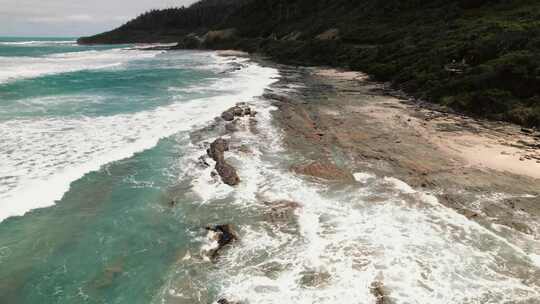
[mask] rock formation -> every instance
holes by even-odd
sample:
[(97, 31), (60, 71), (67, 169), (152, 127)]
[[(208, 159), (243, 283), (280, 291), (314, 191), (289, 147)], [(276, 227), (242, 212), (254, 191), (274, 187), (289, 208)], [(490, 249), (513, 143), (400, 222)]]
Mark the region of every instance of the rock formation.
[(224, 160), (223, 162), (217, 163), (215, 168), (217, 172), (220, 176), (223, 182), (228, 185), (233, 186), (237, 185), (240, 183), (240, 179), (237, 173), (235, 168), (226, 162)]
[(207, 151), (208, 156), (216, 162), (215, 169), (220, 176), (223, 182), (228, 185), (234, 186), (239, 184), (240, 180), (235, 168), (226, 162), (224, 156), (224, 152), (229, 150), (229, 143), (225, 139), (219, 138), (211, 143), (210, 147)]
[(218, 245), (218, 247), (212, 250), (210, 254), (211, 259), (213, 260), (217, 258), (221, 250), (226, 246), (239, 239), (239, 238), (232, 225), (230, 224), (226, 224), (222, 225), (208, 226), (204, 228), (207, 230), (216, 233), (216, 238)]
[(243, 103), (238, 103), (237, 105), (225, 111), (221, 114), (221, 118), (226, 121), (232, 121), (236, 118), (234, 117), (254, 116), (256, 112), (251, 109), (247, 104)]
[(219, 138), (210, 144), (210, 148), (207, 151), (208, 156), (213, 159), (216, 163), (219, 163), (224, 161), (224, 153), (225, 151), (229, 151), (229, 144), (227, 140), (220, 138)]

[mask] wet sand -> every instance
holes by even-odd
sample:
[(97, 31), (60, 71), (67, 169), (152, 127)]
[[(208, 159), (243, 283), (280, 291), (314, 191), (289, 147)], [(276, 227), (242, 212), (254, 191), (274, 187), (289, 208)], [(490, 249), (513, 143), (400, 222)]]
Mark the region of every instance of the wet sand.
[(281, 66), (283, 87), (287, 84), (298, 88), (297, 92), (283, 92), (278, 89), (267, 94), (267, 98), (273, 99), (280, 110), (275, 113), (279, 125), (285, 132), (285, 142), (291, 152), (301, 154), (315, 162), (330, 163), (349, 173), (367, 173), (381, 177), (390, 176), (401, 179), (416, 189), (435, 194), (440, 202), (501, 235), (510, 237), (519, 246), (537, 247), (540, 233), (540, 132), (531, 134), (517, 126), (504, 123), (479, 120), (442, 110), (431, 105), (412, 100), (380, 83), (371, 82), (366, 75), (354, 72), (317, 68), (296, 68)]

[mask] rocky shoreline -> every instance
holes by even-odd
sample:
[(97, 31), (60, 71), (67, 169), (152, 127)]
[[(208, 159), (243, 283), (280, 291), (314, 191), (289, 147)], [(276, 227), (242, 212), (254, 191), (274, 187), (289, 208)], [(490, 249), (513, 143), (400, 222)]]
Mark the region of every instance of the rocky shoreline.
[(312, 159), (314, 165), (303, 170), (319, 176), (331, 180), (338, 174), (345, 183), (354, 172), (368, 172), (380, 177), (389, 176), (397, 177), (415, 188), (434, 193), (441, 203), (459, 212), (489, 229), (522, 240), (540, 240), (540, 166), (539, 155), (540, 132), (519, 127), (508, 123), (479, 120), (453, 113), (445, 109), (411, 99), (381, 83), (373, 82), (364, 74), (320, 68), (295, 68), (285, 67), (285, 81), (296, 82), (298, 86), (305, 86), (300, 92), (289, 96), (273, 97), (280, 110), (275, 115), (285, 132), (285, 141), (289, 149), (302, 153)]
[[(278, 68), (282, 77), (262, 98), (277, 108), (273, 113), (274, 122), (283, 132), (283, 140), (288, 153), (301, 155), (305, 161), (290, 166), (289, 171), (308, 180), (325, 185), (362, 185), (368, 178), (396, 177), (420, 191), (433, 194), (441, 204), (453, 209), (518, 246), (530, 246), (540, 241), (540, 179), (526, 169), (522, 172), (506, 172), (503, 166), (491, 166), (489, 162), (476, 162), (461, 152), (486, 146), (476, 152), (492, 158), (494, 151), (498, 151), (489, 140), (497, 139), (500, 145), (512, 150), (512, 161), (523, 162), (529, 167), (540, 170), (537, 160), (538, 148), (535, 144), (540, 134), (508, 124), (481, 121), (436, 109), (414, 101), (399, 93), (388, 89), (384, 84), (372, 82), (362, 73), (331, 70), (320, 68), (300, 68), (269, 63), (261, 59), (256, 59), (262, 64)], [(226, 153), (250, 153), (250, 148), (241, 145), (230, 136), (240, 130), (257, 133), (257, 112), (246, 103), (240, 102), (216, 118), (210, 129), (220, 130), (217, 138), (205, 144), (206, 154), (200, 158), (200, 165), (209, 168), (214, 163), (212, 178), (232, 187), (237, 187), (243, 183), (234, 165), (228, 161)], [(240, 233), (236, 232), (233, 222), (206, 226), (208, 238), (216, 243), (206, 254), (210, 261), (216, 262), (228, 246), (242, 246)], [(294, 222), (297, 210), (303, 207), (297, 201), (265, 201), (266, 210), (263, 219), (277, 226)], [(377, 303), (392, 303), (383, 281), (373, 281), (370, 290)], [(220, 297), (216, 303), (238, 303)], [(312, 280), (324, 282), (324, 277)], [(477, 139), (483, 146), (475, 146)], [(464, 143), (462, 136), (470, 140)]]

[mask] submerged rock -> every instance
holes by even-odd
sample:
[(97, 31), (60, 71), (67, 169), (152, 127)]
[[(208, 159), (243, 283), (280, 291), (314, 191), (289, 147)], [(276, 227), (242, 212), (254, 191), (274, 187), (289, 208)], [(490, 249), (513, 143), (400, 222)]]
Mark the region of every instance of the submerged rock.
[(312, 162), (308, 164), (296, 165), (291, 168), (296, 173), (300, 174), (314, 177), (329, 180), (336, 180), (353, 181), (354, 179), (353, 175), (349, 172), (338, 167), (333, 164), (329, 163), (316, 162)]
[(302, 276), (299, 283), (304, 287), (308, 287), (313, 288), (321, 287), (327, 284), (328, 284), (331, 279), (331, 275), (327, 272), (310, 271), (306, 271), (302, 273)]
[(270, 207), (270, 209), (267, 213), (267, 218), (272, 222), (279, 222), (288, 221), (294, 218), (294, 211), (302, 207), (300, 204), (296, 202), (283, 200), (284, 201), (270, 202), (265, 202), (266, 205)]
[(113, 285), (114, 281), (118, 279), (124, 272), (124, 262), (123, 258), (114, 261), (105, 267), (103, 270), (93, 282), (96, 288), (107, 288)]

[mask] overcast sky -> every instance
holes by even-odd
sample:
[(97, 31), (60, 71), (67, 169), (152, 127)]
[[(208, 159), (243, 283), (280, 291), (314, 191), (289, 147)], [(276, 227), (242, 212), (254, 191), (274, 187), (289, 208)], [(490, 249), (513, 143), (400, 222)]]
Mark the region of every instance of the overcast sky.
[(99, 33), (116, 27), (145, 11), (154, 8), (174, 7), (192, 4), (196, 0), (0, 0), (0, 36), (43, 36), (76, 37)]

